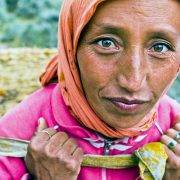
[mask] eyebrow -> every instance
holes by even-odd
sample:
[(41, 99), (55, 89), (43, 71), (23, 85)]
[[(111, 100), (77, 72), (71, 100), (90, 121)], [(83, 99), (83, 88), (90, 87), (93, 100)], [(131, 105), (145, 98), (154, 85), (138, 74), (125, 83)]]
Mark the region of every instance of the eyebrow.
[[(161, 24), (162, 25), (155, 26), (154, 28), (150, 28), (148, 32), (147, 31), (148, 37), (153, 38), (163, 38), (168, 39), (172, 41), (176, 41), (175, 40), (178, 35), (178, 34), (175, 29), (171, 26), (169, 24), (169, 26)], [(96, 24), (93, 24), (101, 31), (108, 33), (117, 35), (121, 35), (123, 37), (127, 37), (131, 35), (131, 32), (130, 32), (125, 28), (121, 26), (117, 26), (112, 24), (104, 23), (100, 23)]]
[(174, 38), (171, 38), (173, 37), (168, 34), (170, 33), (166, 33), (159, 31), (155, 31), (157, 32), (151, 32), (149, 36), (150, 39), (154, 38), (154, 39), (158, 38), (162, 39), (160, 38), (164, 39), (162, 38), (168, 39), (174, 41)]
[(118, 26), (110, 24), (101, 23), (99, 24), (93, 24), (97, 27), (99, 28), (97, 29), (101, 29), (99, 30), (110, 34), (121, 35), (125, 37), (129, 36), (130, 34), (130, 32), (126, 29), (123, 27)]
[(149, 30), (148, 35), (149, 33), (149, 38), (164, 38), (171, 41), (175, 42), (177, 38), (178, 34), (178, 32), (176, 32), (176, 30), (171, 26), (159, 25), (161, 26), (158, 26)]

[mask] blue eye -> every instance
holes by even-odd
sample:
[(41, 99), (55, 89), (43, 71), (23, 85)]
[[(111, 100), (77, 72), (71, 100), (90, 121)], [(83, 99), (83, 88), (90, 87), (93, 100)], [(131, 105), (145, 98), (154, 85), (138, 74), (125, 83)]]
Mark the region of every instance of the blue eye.
[(117, 48), (116, 44), (111, 40), (109, 39), (100, 39), (102, 40), (98, 40), (97, 43), (99, 45), (105, 48)]
[(171, 49), (170, 45), (163, 43), (157, 43), (159, 44), (155, 44), (152, 48), (153, 48), (153, 51), (160, 53), (164, 53), (170, 50), (171, 50)]

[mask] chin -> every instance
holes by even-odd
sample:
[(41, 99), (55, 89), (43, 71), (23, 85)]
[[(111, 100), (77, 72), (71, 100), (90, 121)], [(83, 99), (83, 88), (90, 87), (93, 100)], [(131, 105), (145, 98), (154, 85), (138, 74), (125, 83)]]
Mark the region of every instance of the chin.
[(133, 117), (135, 116), (122, 116), (118, 118), (112, 118), (112, 116), (107, 118), (107, 115), (106, 118), (103, 119), (105, 123), (109, 125), (111, 127), (115, 129), (128, 128), (129, 128), (135, 125), (141, 121), (141, 120), (144, 116), (142, 114), (141, 116), (137, 117), (139, 116)]

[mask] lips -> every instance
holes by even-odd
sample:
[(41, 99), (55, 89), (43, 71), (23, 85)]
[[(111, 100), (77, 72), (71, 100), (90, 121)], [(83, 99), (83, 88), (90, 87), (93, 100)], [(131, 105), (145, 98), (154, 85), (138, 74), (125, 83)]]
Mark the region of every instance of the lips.
[(112, 101), (119, 102), (129, 105), (136, 104), (142, 104), (148, 101), (134, 99), (130, 100), (123, 98), (107, 98)]
[(117, 107), (118, 107), (119, 110), (127, 112), (134, 112), (140, 109), (141, 106), (142, 108), (142, 104), (143, 105), (149, 101), (144, 100), (134, 99), (118, 98), (108, 98), (110, 97), (106, 98), (107, 99)]

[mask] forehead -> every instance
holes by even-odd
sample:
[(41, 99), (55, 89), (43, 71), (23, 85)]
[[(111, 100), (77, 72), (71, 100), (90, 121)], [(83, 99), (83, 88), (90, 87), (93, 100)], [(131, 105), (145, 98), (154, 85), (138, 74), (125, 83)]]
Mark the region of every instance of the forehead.
[(156, 25), (168, 26), (176, 29), (177, 32), (180, 32), (180, 5), (179, 1), (175, 0), (159, 0), (155, 1), (143, 0), (110, 0), (103, 3), (99, 6), (90, 23), (98, 26), (103, 23), (104, 24), (108, 23), (107, 24), (111, 23), (113, 25), (119, 25), (130, 28), (132, 26), (133, 28), (136, 27), (144, 28), (145, 27), (147, 28)]

